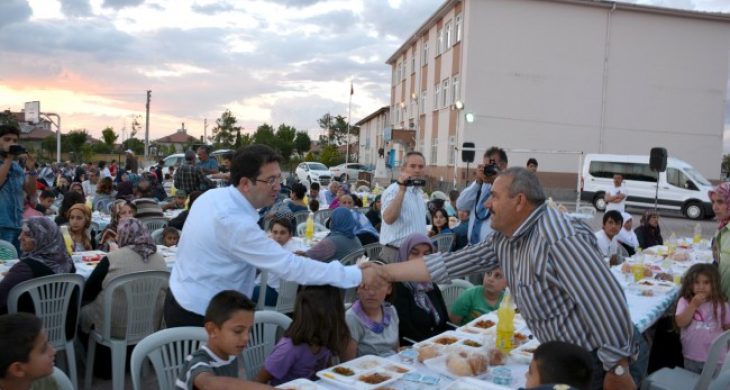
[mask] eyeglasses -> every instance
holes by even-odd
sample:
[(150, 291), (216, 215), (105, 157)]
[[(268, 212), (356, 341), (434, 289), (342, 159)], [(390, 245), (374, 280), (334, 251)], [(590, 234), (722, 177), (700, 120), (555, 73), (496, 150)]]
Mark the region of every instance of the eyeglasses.
[(265, 180), (257, 179), (254, 181), (259, 182), (268, 184), (269, 186), (273, 186), (277, 184), (282, 184), (283, 180), (282, 176), (279, 176), (275, 177), (270, 177)]

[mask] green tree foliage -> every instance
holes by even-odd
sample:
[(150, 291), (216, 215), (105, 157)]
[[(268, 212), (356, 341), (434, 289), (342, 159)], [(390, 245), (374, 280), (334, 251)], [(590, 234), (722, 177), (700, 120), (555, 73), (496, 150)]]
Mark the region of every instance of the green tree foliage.
[(11, 126), (15, 128), (19, 128), (19, 125), (15, 117), (11, 112), (10, 110), (6, 110), (2, 112), (0, 112), (0, 125), (7, 125)]
[(276, 138), (275, 134), (274, 129), (270, 124), (264, 123), (257, 128), (252, 137), (252, 143), (259, 144), (264, 144), (276, 148)]
[(90, 146), (93, 153), (102, 154), (109, 154), (113, 152), (113, 148), (105, 143), (101, 142), (103, 143), (96, 143)]
[(296, 134), (296, 128), (285, 124), (280, 124), (275, 134), (275, 147), (279, 152), (282, 156), (285, 162), (289, 161), (293, 153), (294, 149), (294, 142)]
[(108, 146), (109, 150), (112, 150), (115, 142), (116, 142), (119, 137), (115, 132), (112, 127), (108, 127), (103, 130), (102, 131), (102, 136), (103, 144), (107, 146)]
[[(46, 152), (50, 155), (55, 154), (56, 150), (56, 135), (49, 135), (42, 140), (41, 146), (42, 150)], [(63, 137), (65, 135), (62, 135), (62, 139)]]
[(306, 152), (310, 151), (311, 141), (309, 135), (305, 132), (297, 132), (294, 141), (294, 148), (300, 156), (304, 156)]
[(143, 155), (144, 153), (144, 143), (142, 140), (138, 139), (135, 137), (131, 137), (122, 143), (124, 151), (125, 150), (130, 149), (137, 155)]
[(345, 158), (339, 153), (335, 145), (325, 145), (322, 149), (320, 156), (320, 162), (321, 162), (329, 167), (337, 165), (344, 163)]
[(236, 136), (242, 127), (236, 126), (237, 118), (232, 114), (230, 110), (226, 110), (216, 121), (216, 127), (212, 129), (213, 133), (211, 139), (212, 140), (215, 148), (232, 148), (235, 144)]
[[(339, 115), (333, 117), (328, 113), (318, 120), (320, 128), (327, 131), (326, 137), (327, 143), (338, 145), (343, 145), (347, 142), (348, 129), (348, 125), (346, 117)], [(356, 138), (359, 133), (359, 127), (350, 125), (349, 128), (349, 135)]]
[(721, 173), (722, 173), (726, 175), (730, 175), (730, 154), (727, 154), (723, 156), (723, 157), (721, 165)]
[(312, 152), (310, 150), (304, 157), (304, 161), (310, 162), (311, 161), (317, 161), (319, 160), (316, 155)]

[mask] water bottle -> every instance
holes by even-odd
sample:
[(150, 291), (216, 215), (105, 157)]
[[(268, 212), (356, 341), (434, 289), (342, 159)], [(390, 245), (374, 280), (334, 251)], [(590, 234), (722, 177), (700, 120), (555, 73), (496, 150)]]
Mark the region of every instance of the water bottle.
[(498, 320), (497, 327), (496, 348), (508, 355), (513, 348), (514, 324), (515, 310), (511, 303), (511, 298), (508, 288), (505, 292), (504, 297), (497, 311)]
[(367, 193), (364, 193), (362, 197), (362, 201), (363, 207), (367, 207), (368, 205), (368, 198)]
[(667, 242), (667, 251), (668, 256), (671, 256), (676, 251), (677, 243), (677, 239), (676, 235), (673, 231)]
[(700, 243), (702, 238), (702, 230), (701, 226), (698, 222), (694, 227), (693, 244), (695, 244), (695, 245)]
[(312, 241), (314, 233), (314, 225), (313, 214), (314, 213), (310, 212), (306, 222), (305, 235), (305, 239), (310, 242)]

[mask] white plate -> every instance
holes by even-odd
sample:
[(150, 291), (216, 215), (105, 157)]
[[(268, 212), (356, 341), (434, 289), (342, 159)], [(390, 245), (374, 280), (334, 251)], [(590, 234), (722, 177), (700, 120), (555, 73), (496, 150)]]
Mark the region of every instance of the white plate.
[(313, 390), (324, 389), (323, 387), (316, 385), (318, 384), (309, 380), (304, 378), (300, 378), (295, 380), (276, 386), (277, 389), (281, 389), (304, 390)]
[[(454, 378), (460, 378), (462, 377), (450, 372), (447, 367), (447, 359), (448, 355), (444, 354), (439, 356), (435, 358), (424, 361), (424, 365), (430, 369), (441, 374)], [(487, 371), (479, 375), (475, 376), (467, 376), (467, 378), (485, 378), (489, 375), (489, 371), (492, 367), (488, 365)]]
[(445, 390), (508, 390), (511, 388), (472, 378), (459, 378), (448, 386)]
[[(459, 348), (469, 350), (469, 351), (480, 350), (488, 341), (484, 335), (480, 334), (473, 334), (454, 331), (447, 331), (420, 342), (414, 345), (415, 349), (428, 345), (433, 345), (441, 349), (443, 348), (448, 349)], [(450, 344), (444, 344), (437, 342), (443, 338), (453, 338), (457, 340)], [(467, 341), (471, 341), (480, 344), (479, 346), (471, 346), (463, 343)]]
[[(373, 355), (367, 355), (317, 372), (317, 376), (324, 381), (340, 386), (363, 390), (375, 389), (394, 382), (401, 378), (405, 373), (413, 371), (414, 369), (404, 364), (398, 363)], [(364, 376), (373, 374), (375, 373), (390, 377), (389, 379), (377, 384), (369, 384), (358, 379)], [(353, 375), (347, 376), (334, 372), (337, 367), (344, 367), (352, 371)]]

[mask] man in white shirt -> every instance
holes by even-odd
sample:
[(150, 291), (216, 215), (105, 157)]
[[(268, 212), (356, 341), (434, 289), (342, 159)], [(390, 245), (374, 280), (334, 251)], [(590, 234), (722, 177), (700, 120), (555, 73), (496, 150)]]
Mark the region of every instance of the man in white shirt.
[(601, 254), (605, 257), (609, 257), (612, 255), (617, 253), (619, 244), (617, 237), (623, 225), (623, 218), (620, 212), (613, 210), (606, 212), (603, 217), (603, 226), (601, 230), (595, 232), (596, 240)]
[(98, 164), (99, 174), (99, 178), (112, 177), (111, 173), (109, 169), (106, 165), (106, 161), (101, 160)]
[(423, 171), (425, 167), (425, 157), (419, 152), (408, 152), (405, 157), (398, 180), (390, 185), (383, 193), (381, 197), (382, 222), (381, 226), (380, 239), (381, 244), (397, 243), (407, 236), (413, 233), (426, 234), (426, 216), (427, 210), (423, 195)]
[(476, 180), (469, 186), (463, 190), (456, 202), (457, 210), (469, 210), (468, 236), (468, 243), (473, 245), (483, 241), (492, 232), (490, 216), (490, 212), (484, 205), (491, 193), (492, 184), (498, 173), (507, 168), (508, 161), (506, 153), (503, 149), (496, 147), (491, 147), (484, 154), (483, 159), (483, 163), (477, 167), (476, 174)]
[(99, 178), (99, 169), (91, 167), (88, 171), (87, 175), (88, 179), (82, 182), (82, 187), (86, 196), (94, 197), (96, 193), (96, 188)]
[(615, 210), (621, 212), (625, 212), (625, 201), (628, 195), (624, 186), (623, 185), (623, 176), (620, 174), (614, 174), (613, 181), (613, 186), (608, 189), (605, 194), (604, 199), (606, 203), (606, 211)]
[(177, 258), (170, 277), (170, 292), (166, 298), (164, 314), (167, 327), (186, 326), (202, 326), (205, 309), (213, 296), (223, 290), (232, 289), (251, 297), (254, 288), (257, 269), (275, 274), (285, 280), (290, 280), (302, 284), (320, 285), (329, 284), (344, 288), (350, 288), (369, 281), (374, 282), (374, 272), (362, 271), (356, 266), (343, 266), (337, 261), (325, 263), (298, 256), (288, 251), (271, 239), (256, 225), (259, 216), (256, 210), (272, 204), (281, 188), (280, 156), (266, 145), (251, 145), (239, 150), (233, 158), (231, 170), (231, 186), (209, 190), (198, 198), (189, 213), (179, 241)]

